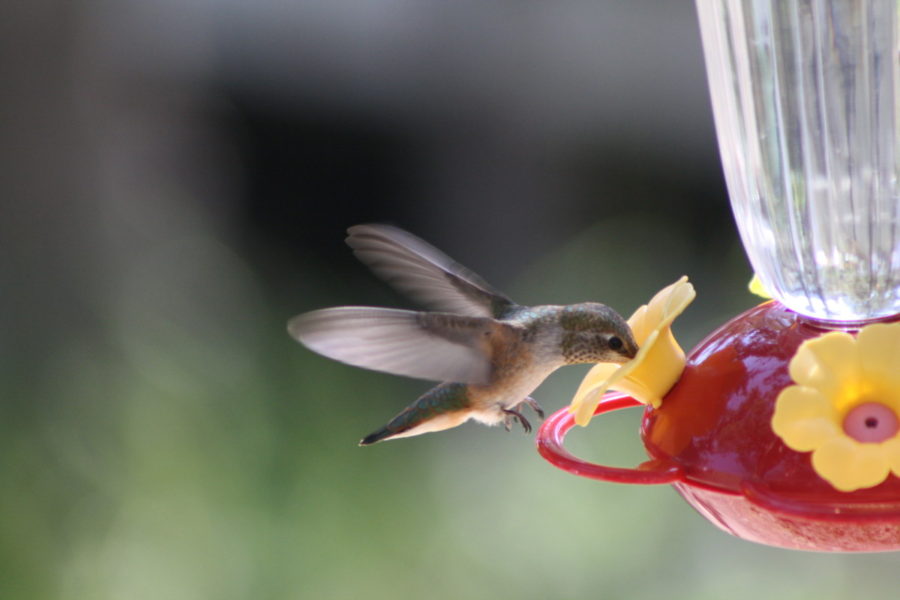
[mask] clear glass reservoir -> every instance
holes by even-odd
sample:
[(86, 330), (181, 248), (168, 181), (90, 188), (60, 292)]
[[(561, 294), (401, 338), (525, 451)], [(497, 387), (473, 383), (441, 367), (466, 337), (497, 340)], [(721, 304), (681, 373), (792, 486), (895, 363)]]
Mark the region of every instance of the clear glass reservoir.
[(696, 0), (721, 157), (735, 217), (750, 261), (765, 288), (790, 309), (816, 319), (840, 322), (864, 321), (900, 314), (900, 196), (898, 192), (898, 119), (900, 115), (900, 70), (898, 4), (896, 0)]

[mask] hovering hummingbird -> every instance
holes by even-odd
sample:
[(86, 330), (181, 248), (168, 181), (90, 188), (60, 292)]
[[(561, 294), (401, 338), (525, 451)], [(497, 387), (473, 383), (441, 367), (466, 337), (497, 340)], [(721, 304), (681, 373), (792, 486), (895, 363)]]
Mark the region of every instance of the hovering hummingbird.
[(370, 224), (350, 227), (346, 241), (358, 258), (380, 277), (434, 312), (348, 306), (322, 309), (298, 315), (287, 323), (290, 335), (315, 352), (344, 363), (388, 373), (444, 382), (428, 391), (383, 427), (360, 440), (360, 445), (448, 429), (471, 419), (490, 425), (504, 424), (507, 431), (517, 420), (527, 433), (532, 427), (518, 407), (528, 405), (543, 419), (544, 413), (530, 394), (551, 373), (565, 364), (607, 362), (622, 363), (635, 356), (638, 349), (628, 325), (617, 312), (603, 304), (592, 302), (569, 305), (521, 306), (493, 288), (480, 277), (414, 235), (393, 226)]

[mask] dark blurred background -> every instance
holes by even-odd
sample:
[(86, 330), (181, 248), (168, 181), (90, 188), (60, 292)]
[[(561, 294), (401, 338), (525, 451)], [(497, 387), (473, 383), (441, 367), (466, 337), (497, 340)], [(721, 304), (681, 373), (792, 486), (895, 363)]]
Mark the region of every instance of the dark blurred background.
[[(523, 303), (606, 302), (627, 316), (660, 288), (687, 273), (700, 294), (675, 327), (685, 348), (755, 301), (744, 290), (750, 273), (733, 225), (718, 159), (692, 2), (319, 0), (38, 1), (8, 2), (0, 9), (0, 136), (0, 328), (0, 597), (81, 599), (308, 598), (843, 598), (885, 595), (898, 584), (894, 557), (802, 555), (732, 539), (703, 521), (668, 488), (636, 488), (589, 482), (554, 469), (537, 456), (531, 436), (469, 424), (451, 431), (360, 449), (355, 444), (431, 385), (355, 369), (317, 357), (288, 338), (284, 322), (298, 312), (335, 304), (411, 306), (357, 264), (342, 241), (347, 225), (371, 221), (394, 223), (424, 237)], [(570, 435), (572, 447), (587, 456), (622, 465), (641, 461), (637, 411), (611, 417)], [(569, 367), (552, 376), (535, 394), (549, 411), (566, 406), (587, 368)]]

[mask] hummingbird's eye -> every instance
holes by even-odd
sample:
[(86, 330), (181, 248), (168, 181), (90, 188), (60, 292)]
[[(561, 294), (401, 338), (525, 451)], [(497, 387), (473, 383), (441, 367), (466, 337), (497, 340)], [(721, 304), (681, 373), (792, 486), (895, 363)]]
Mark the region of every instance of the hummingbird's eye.
[(618, 337), (612, 335), (607, 342), (609, 347), (613, 350), (620, 350), (624, 345), (622, 340)]

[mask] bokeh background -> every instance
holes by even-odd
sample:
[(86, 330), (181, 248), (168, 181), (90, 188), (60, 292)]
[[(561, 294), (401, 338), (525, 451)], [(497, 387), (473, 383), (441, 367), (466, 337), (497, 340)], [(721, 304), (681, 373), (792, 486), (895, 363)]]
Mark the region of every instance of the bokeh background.
[[(691, 2), (616, 1), (213, 0), (9, 1), (0, 8), (0, 207), (0, 598), (94, 599), (495, 598), (887, 598), (900, 582), (895, 555), (819, 555), (783, 551), (742, 542), (714, 529), (666, 487), (641, 488), (591, 482), (559, 472), (537, 456), (531, 436), (470, 424), (448, 432), (358, 449), (357, 442), (431, 385), (334, 364), (298, 346), (285, 333), (286, 320), (298, 312), (335, 304), (411, 305), (370, 275), (343, 244), (344, 229), (357, 222), (389, 222), (413, 230), (523, 303), (605, 302), (627, 314), (681, 274), (689, 274), (700, 294), (675, 328), (688, 349), (727, 318), (755, 302), (744, 290), (750, 274), (730, 214), (716, 149), (694, 8)], [(617, 465), (641, 461), (637, 411), (612, 416), (570, 436), (574, 450)], [(569, 367), (552, 376), (535, 394), (552, 411), (566, 405), (587, 368)]]

